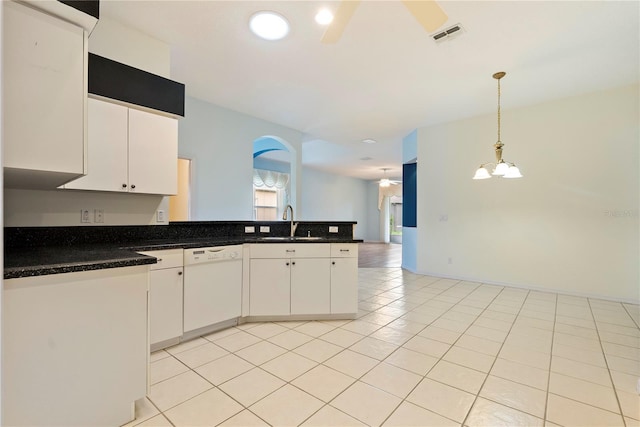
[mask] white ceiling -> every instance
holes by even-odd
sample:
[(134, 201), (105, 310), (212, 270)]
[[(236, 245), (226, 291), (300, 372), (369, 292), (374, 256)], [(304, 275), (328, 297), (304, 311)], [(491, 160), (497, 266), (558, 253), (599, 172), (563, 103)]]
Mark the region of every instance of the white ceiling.
[[(639, 78), (639, 3), (635, 1), (439, 1), (450, 20), (442, 27), (460, 23), (466, 32), (448, 42), (436, 44), (399, 0), (361, 2), (338, 44), (327, 45), (320, 42), (324, 29), (314, 22), (314, 14), (323, 5), (335, 10), (339, 2), (315, 1), (169, 1), (109, 0), (101, 2), (101, 14), (170, 44), (172, 57), (171, 78), (184, 83), (190, 96), (304, 132), (303, 164), (336, 173), (367, 179), (381, 178), (383, 166), (389, 168), (389, 177), (401, 177), (401, 139), (416, 128), (496, 111), (496, 82), (491, 76), (496, 71), (508, 72), (502, 83), (502, 107), (506, 109), (637, 82)], [(288, 18), (292, 28), (286, 39), (276, 42), (262, 41), (247, 30), (249, 17), (258, 10), (276, 10)], [(487, 150), (493, 143), (494, 135), (486, 135)], [(374, 138), (378, 144), (362, 144), (364, 138)]]

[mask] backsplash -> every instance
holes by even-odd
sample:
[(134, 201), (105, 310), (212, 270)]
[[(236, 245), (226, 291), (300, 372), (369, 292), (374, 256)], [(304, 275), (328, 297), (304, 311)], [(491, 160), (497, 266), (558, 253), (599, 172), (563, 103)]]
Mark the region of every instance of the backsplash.
[[(100, 226), (86, 227), (72, 226), (50, 227), (4, 227), (4, 244), (5, 250), (35, 247), (118, 244), (125, 245), (139, 242), (168, 241), (178, 242), (182, 239), (193, 241), (199, 239), (205, 240), (213, 238), (242, 237), (287, 236), (290, 230), (290, 223), (286, 221), (208, 221), (204, 222), (173, 222), (168, 225), (128, 226)], [(355, 222), (310, 222), (300, 221), (296, 231), (297, 236), (332, 237), (352, 239)], [(244, 233), (247, 226), (255, 227), (255, 233)], [(328, 233), (330, 226), (338, 227), (338, 233)], [(260, 232), (260, 226), (269, 228), (269, 232)]]

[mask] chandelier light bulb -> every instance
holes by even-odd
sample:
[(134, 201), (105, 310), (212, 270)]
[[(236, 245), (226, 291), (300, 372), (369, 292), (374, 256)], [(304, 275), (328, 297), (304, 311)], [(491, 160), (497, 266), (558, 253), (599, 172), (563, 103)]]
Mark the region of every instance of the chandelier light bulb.
[(488, 171), (485, 167), (482, 166), (477, 169), (473, 178), (475, 180), (492, 178)]
[(503, 177), (506, 178), (519, 178), (523, 177), (523, 176), (519, 170), (515, 165), (511, 165), (508, 170)]
[(492, 173), (492, 175), (497, 176), (504, 176), (507, 172), (509, 168), (509, 165), (503, 161), (500, 161), (496, 166)]

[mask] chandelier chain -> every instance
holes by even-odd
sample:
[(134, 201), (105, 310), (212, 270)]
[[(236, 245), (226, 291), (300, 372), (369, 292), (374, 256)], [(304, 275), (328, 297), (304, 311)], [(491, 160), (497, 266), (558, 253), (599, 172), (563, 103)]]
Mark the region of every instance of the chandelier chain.
[(501, 106), (500, 102), (501, 94), (500, 83), (500, 79), (498, 79), (498, 102), (497, 119), (497, 123), (498, 127), (497, 136), (498, 136), (497, 141), (499, 144), (501, 141)]

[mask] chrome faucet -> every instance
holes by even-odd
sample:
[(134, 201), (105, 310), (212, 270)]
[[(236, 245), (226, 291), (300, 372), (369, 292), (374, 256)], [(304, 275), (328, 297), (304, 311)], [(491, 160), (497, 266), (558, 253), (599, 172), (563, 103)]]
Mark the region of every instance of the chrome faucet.
[(290, 208), (291, 212), (290, 219), (290, 237), (294, 237), (294, 235), (298, 225), (298, 223), (294, 223), (294, 213), (293, 208), (289, 203), (285, 208), (282, 219), (287, 221), (287, 212)]

